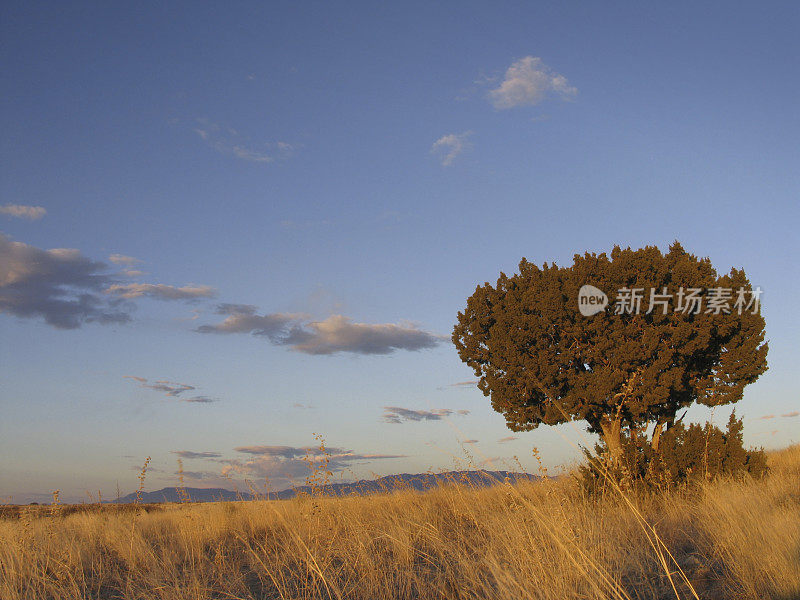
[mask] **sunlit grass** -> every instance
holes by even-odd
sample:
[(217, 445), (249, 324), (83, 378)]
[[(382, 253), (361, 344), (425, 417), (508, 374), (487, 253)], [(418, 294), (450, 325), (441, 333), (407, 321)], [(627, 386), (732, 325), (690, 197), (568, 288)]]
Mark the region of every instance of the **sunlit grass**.
[(644, 498), (626, 497), (611, 493), (601, 499), (586, 497), (572, 477), (483, 488), (455, 484), (424, 493), (409, 491), (362, 497), (330, 498), (305, 496), (286, 501), (162, 505), (159, 509), (141, 506), (111, 506), (98, 510), (71, 511), (69, 506), (30, 508), (0, 520), (0, 599), (148, 598), (177, 599), (236, 598), (364, 598), (499, 598), (595, 599), (606, 598), (728, 598), (789, 600), (800, 596), (800, 445), (770, 455), (772, 472), (764, 481), (726, 480), (708, 484), (692, 493), (677, 491)]

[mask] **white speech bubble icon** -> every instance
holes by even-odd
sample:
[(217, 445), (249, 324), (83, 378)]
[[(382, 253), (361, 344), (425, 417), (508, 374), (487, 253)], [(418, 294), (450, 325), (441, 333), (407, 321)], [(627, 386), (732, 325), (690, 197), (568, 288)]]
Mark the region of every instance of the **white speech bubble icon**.
[(584, 316), (592, 316), (604, 310), (608, 304), (608, 298), (603, 291), (591, 285), (586, 284), (581, 287), (578, 294), (578, 308), (580, 313)]

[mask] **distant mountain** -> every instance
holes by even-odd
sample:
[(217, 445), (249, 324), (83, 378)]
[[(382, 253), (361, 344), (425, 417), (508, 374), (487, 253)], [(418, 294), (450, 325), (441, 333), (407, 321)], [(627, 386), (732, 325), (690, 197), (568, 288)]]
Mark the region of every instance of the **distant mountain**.
[[(239, 495), (235, 492), (222, 488), (184, 488), (193, 502), (233, 501), (240, 500)], [(160, 490), (141, 493), (141, 502), (148, 504), (152, 503), (181, 502), (181, 496), (177, 487), (165, 487)], [(133, 503), (137, 501), (137, 493), (132, 493), (113, 501), (115, 503)], [(250, 499), (249, 495), (243, 499)]]
[[(324, 486), (321, 492), (328, 496), (365, 495), (411, 489), (418, 491), (425, 491), (441, 485), (455, 482), (475, 487), (485, 487), (508, 481), (514, 483), (527, 480), (538, 480), (538, 477), (530, 474), (504, 471), (452, 471), (443, 473), (405, 474), (387, 476), (372, 480), (365, 480), (349, 483), (335, 483)], [(203, 502), (249, 500), (255, 499), (248, 493), (238, 493), (222, 488), (184, 488), (192, 502)], [(178, 487), (166, 487), (157, 491), (141, 493), (141, 502), (146, 503), (180, 502), (181, 496)], [(269, 493), (268, 498), (274, 500), (290, 499), (298, 494), (311, 493), (311, 486), (298, 487)], [(117, 503), (134, 503), (137, 498), (136, 493), (132, 493), (113, 501)]]

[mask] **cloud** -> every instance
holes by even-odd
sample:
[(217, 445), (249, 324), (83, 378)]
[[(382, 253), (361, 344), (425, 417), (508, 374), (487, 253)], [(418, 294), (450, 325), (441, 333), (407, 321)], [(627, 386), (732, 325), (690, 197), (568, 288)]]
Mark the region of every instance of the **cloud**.
[(22, 318), (43, 318), (47, 324), (60, 329), (75, 329), (86, 323), (118, 324), (130, 321), (129, 310), (131, 306), (118, 299), (105, 299), (100, 292), (114, 282), (113, 275), (106, 273), (107, 264), (84, 257), (78, 250), (61, 248), (45, 250), (20, 242), (14, 242), (0, 233), (0, 311)]
[(267, 143), (256, 146), (251, 145), (241, 134), (234, 129), (217, 124), (205, 119), (198, 119), (198, 126), (195, 130), (199, 137), (211, 147), (224, 154), (228, 154), (249, 162), (268, 163), (287, 158), (293, 155), (297, 148), (292, 144), (282, 141)]
[(217, 314), (227, 315), (223, 321), (215, 325), (204, 325), (197, 328), (199, 333), (247, 333), (268, 338), (273, 344), (287, 346), (296, 351), (313, 355), (328, 355), (344, 352), (367, 355), (376, 354), (389, 354), (397, 350), (415, 351), (434, 347), (442, 341), (441, 337), (409, 325), (355, 323), (346, 316), (334, 315), (322, 321), (308, 322), (306, 316), (298, 313), (278, 313), (258, 315), (254, 305), (222, 304), (217, 307)]
[(500, 438), (497, 443), (506, 443), (518, 439), (518, 436), (508, 436), (506, 437)]
[(217, 400), (204, 395), (186, 397), (181, 397), (183, 393), (196, 390), (197, 386), (165, 380), (159, 380), (149, 383), (147, 378), (129, 375), (125, 375), (123, 378), (130, 379), (139, 383), (140, 387), (156, 391), (165, 393), (168, 397), (177, 398), (182, 401), (192, 403), (209, 403), (214, 402)]
[(46, 209), (40, 206), (35, 206), (11, 204), (0, 206), (0, 214), (8, 215), (9, 216), (29, 220), (37, 220), (43, 218), (47, 213)]
[[(219, 478), (219, 474), (214, 472), (206, 471), (191, 471), (183, 470), (182, 474), (185, 479), (200, 480), (216, 479)], [(181, 473), (177, 471), (173, 475), (177, 475), (181, 474)]]
[(117, 265), (132, 266), (139, 263), (144, 262), (139, 259), (132, 257), (120, 254), (113, 253), (108, 257), (109, 261)]
[(182, 287), (177, 287), (164, 284), (132, 283), (128, 284), (117, 284), (111, 285), (104, 291), (108, 294), (115, 295), (127, 299), (132, 299), (146, 297), (163, 300), (191, 300), (201, 298), (210, 298), (216, 296), (216, 290), (210, 286), (190, 284)]
[(459, 134), (451, 134), (445, 135), (436, 140), (432, 146), (430, 152), (438, 156), (442, 166), (450, 166), (459, 155), (472, 146), (467, 139), (473, 134), (470, 130)]
[(479, 380), (467, 380), (469, 381), (464, 381), (448, 384), (445, 386), (441, 386), (436, 388), (437, 390), (442, 391), (449, 389), (456, 388), (475, 388), (479, 382)]
[(458, 382), (450, 384), (449, 383), (449, 387), (472, 387), (476, 386), (479, 382), (479, 380), (469, 380), (467, 381)]
[[(131, 321), (130, 313), (136, 305), (131, 300), (147, 297), (165, 300), (190, 300), (213, 297), (217, 292), (210, 286), (192, 284), (181, 287), (160, 284), (122, 283), (120, 277), (142, 275), (141, 271), (126, 269), (121, 273), (111, 273), (106, 263), (88, 258), (75, 249), (60, 248), (45, 250), (20, 242), (14, 242), (0, 233), (0, 311), (24, 318), (43, 318), (46, 323), (59, 329), (74, 329), (89, 321), (112, 325)], [(131, 264), (139, 259), (113, 253), (108, 259), (118, 265)]]
[(474, 444), (478, 443), (479, 440), (475, 439), (466, 439), (468, 440), (463, 440), (462, 444)]
[(397, 350), (417, 351), (434, 347), (440, 343), (440, 337), (414, 327), (394, 324), (375, 324), (353, 323), (349, 318), (339, 315), (334, 315), (323, 321), (309, 323), (304, 326), (294, 326), (282, 343), (297, 351), (314, 355), (327, 355), (343, 352), (358, 354), (389, 354)]
[(223, 475), (236, 475), (262, 479), (266, 477), (272, 482), (282, 480), (291, 481), (309, 475), (312, 468), (323, 467), (332, 472), (342, 471), (355, 464), (388, 459), (405, 458), (405, 455), (383, 454), (365, 454), (342, 448), (327, 447), (324, 452), (318, 447), (262, 446), (243, 446), (234, 449), (238, 452), (249, 455), (251, 458), (228, 460), (222, 470)]
[(496, 109), (507, 109), (515, 107), (538, 104), (549, 95), (554, 95), (566, 100), (577, 95), (577, 88), (570, 85), (564, 76), (554, 72), (537, 57), (527, 56), (513, 63), (507, 70), (504, 78), (499, 87), (489, 92), (489, 98)]
[(760, 417), (758, 417), (758, 420), (765, 420), (774, 419), (776, 415), (770, 414), (766, 415), (764, 415)]
[(144, 383), (143, 382), (142, 387), (164, 392), (171, 397), (177, 397), (183, 392), (195, 390), (197, 387), (190, 385), (176, 382), (172, 382), (165, 380), (159, 380), (152, 384)]
[(172, 453), (184, 459), (202, 459), (217, 458), (221, 457), (221, 453), (211, 452), (202, 452), (188, 451), (184, 450), (182, 451), (172, 451)]
[(392, 424), (399, 424), (405, 421), (437, 421), (454, 414), (463, 415), (469, 414), (468, 410), (462, 409), (458, 410), (448, 409), (416, 410), (402, 407), (390, 406), (384, 406), (383, 421)]
[[(292, 458), (304, 456), (308, 454), (321, 454), (320, 448), (312, 447), (301, 448), (286, 446), (271, 446), (261, 445), (259, 446), (243, 446), (234, 448), (235, 451), (246, 454), (268, 456), (278, 456), (284, 458)], [(336, 452), (338, 448), (330, 448), (329, 452)]]
[(144, 275), (148, 273), (145, 272), (137, 269), (124, 269), (123, 272), (124, 275), (130, 277), (139, 277)]
[(191, 403), (212, 403), (218, 400), (211, 398), (207, 396), (199, 395), (201, 396), (196, 396), (185, 398), (179, 398), (183, 401)]
[(287, 333), (287, 326), (298, 321), (303, 315), (278, 313), (263, 315), (256, 315), (256, 306), (240, 304), (219, 304), (215, 314), (228, 315), (223, 321), (215, 325), (205, 325), (198, 327), (196, 331), (203, 333), (229, 334), (234, 333), (247, 333), (257, 336), (265, 336), (277, 344)]
[(781, 417), (790, 418), (796, 417), (800, 416), (800, 411), (792, 411), (792, 412), (781, 414)]

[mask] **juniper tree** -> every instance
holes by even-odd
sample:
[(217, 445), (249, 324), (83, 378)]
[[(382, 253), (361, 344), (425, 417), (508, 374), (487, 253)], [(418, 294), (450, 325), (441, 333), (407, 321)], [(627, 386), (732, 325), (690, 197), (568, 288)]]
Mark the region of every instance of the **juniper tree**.
[[(714, 407), (740, 401), (744, 387), (766, 371), (768, 346), (764, 339), (764, 323), (750, 282), (742, 269), (731, 269), (727, 275), (718, 275), (708, 258), (697, 258), (675, 241), (666, 254), (652, 246), (634, 250), (615, 247), (610, 254), (576, 254), (570, 268), (545, 263), (540, 267), (522, 258), (517, 275), (501, 274), (495, 285), (478, 286), (459, 315), (452, 338), (462, 359), (480, 379), (478, 386), (514, 432), (530, 430), (541, 424), (554, 425), (574, 420), (586, 420), (589, 431), (601, 435), (613, 459), (619, 456), (621, 431), (643, 432), (653, 424), (651, 444), (657, 450), (661, 432), (675, 422), (677, 412), (695, 402)], [(578, 292), (587, 283), (612, 296), (619, 290), (635, 290), (627, 296), (642, 296), (640, 310), (611, 301), (599, 313), (586, 317), (578, 311)], [(691, 296), (703, 303), (689, 305)], [(649, 306), (652, 298), (663, 301)]]

